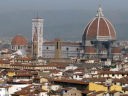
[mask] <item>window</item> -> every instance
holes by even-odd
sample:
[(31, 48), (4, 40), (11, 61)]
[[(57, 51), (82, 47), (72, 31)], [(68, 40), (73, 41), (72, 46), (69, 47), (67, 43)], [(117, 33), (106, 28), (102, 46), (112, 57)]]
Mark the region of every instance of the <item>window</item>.
[(18, 49), (20, 49), (20, 46), (18, 46)]
[(77, 53), (79, 50), (79, 48), (76, 48)]
[(56, 49), (60, 48), (59, 47), (59, 42), (57, 42)]
[(67, 51), (70, 49), (67, 47), (66, 50)]
[(47, 51), (49, 48), (50, 47), (46, 47)]
[(13, 49), (14, 49), (13, 45), (12, 48)]

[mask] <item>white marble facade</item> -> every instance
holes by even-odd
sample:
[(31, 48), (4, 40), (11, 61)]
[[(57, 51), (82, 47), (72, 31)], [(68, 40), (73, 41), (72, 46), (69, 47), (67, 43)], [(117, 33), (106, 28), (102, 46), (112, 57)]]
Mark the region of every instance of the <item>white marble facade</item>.
[[(76, 57), (80, 57), (80, 56), (81, 52), (80, 54), (81, 50), (80, 52), (81, 48), (81, 43), (77, 42), (61, 42), (61, 58), (67, 58)], [(56, 46), (55, 48), (56, 45), (54, 41), (46, 41), (48, 42), (44, 42), (43, 47), (43, 57), (46, 58), (53, 58), (55, 53), (55, 50)]]

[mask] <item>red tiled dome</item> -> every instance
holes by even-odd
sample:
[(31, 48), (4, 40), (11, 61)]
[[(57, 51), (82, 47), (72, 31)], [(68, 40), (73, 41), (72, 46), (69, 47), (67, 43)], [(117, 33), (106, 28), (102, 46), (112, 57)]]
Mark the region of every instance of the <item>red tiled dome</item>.
[(115, 48), (112, 48), (111, 53), (114, 54), (121, 53), (121, 48), (117, 47), (113, 47)]
[(99, 7), (98, 12), (95, 18), (90, 22), (89, 23), (85, 29), (83, 36), (83, 40), (96, 40), (103, 41), (112, 40), (116, 40), (116, 32), (113, 26), (108, 19), (105, 18), (102, 12), (102, 9), (100, 8)]
[(12, 40), (11, 44), (14, 45), (27, 45), (27, 41), (25, 37), (24, 39), (24, 37), (20, 35), (16, 35)]
[(96, 53), (96, 49), (92, 46), (86, 46), (85, 53), (88, 54), (95, 54)]

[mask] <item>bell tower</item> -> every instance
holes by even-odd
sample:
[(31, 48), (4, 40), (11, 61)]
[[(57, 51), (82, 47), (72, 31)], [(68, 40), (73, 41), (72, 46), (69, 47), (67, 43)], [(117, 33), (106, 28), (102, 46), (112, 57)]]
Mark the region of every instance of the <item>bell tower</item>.
[(38, 58), (38, 57), (42, 57), (42, 53), (43, 39), (43, 19), (38, 17), (33, 19), (32, 20), (32, 56)]
[(54, 58), (61, 58), (61, 40), (60, 39), (56, 39), (55, 42), (55, 53)]

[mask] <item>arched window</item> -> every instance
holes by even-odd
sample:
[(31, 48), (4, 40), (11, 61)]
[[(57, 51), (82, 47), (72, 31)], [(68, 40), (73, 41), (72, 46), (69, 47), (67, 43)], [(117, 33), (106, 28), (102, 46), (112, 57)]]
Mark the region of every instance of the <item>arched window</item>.
[(50, 49), (48, 48), (50, 47), (46, 47), (46, 50)]

